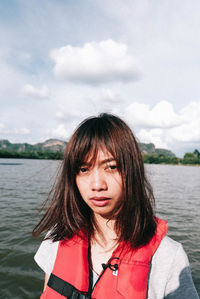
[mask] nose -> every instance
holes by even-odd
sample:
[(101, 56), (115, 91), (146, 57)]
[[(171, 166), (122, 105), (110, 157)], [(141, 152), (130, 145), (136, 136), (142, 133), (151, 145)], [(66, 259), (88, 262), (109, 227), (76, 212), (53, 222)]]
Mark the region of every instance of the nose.
[(102, 191), (107, 189), (107, 184), (105, 175), (101, 171), (97, 169), (93, 169), (92, 173), (91, 171), (90, 180), (90, 184), (92, 191)]

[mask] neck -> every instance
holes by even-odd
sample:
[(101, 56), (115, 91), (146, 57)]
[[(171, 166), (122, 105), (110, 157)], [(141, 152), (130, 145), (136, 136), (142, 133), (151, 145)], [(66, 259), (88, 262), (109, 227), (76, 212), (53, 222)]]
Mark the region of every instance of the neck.
[(95, 241), (103, 245), (103, 247), (112, 246), (112, 245), (114, 246), (117, 242), (117, 236), (115, 232), (114, 225), (115, 227), (115, 220), (109, 220), (105, 218), (100, 215), (96, 214), (95, 216), (94, 214), (94, 219), (96, 228), (94, 237), (94, 241)]

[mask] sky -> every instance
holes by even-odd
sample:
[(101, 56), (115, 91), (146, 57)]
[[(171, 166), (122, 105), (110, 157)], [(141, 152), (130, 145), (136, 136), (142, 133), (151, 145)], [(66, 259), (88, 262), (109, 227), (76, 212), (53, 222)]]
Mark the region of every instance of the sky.
[(154, 143), (156, 147), (170, 149), (180, 158), (186, 152), (193, 152), (195, 148), (200, 150), (200, 22), (199, 14), (200, 8), (200, 0), (114, 0), (28, 0), (0, 0), (0, 139), (6, 139), (13, 143), (26, 142), (33, 144), (52, 138), (68, 140), (76, 127), (86, 117), (95, 116), (102, 112), (109, 112), (117, 115), (127, 122), (140, 142)]

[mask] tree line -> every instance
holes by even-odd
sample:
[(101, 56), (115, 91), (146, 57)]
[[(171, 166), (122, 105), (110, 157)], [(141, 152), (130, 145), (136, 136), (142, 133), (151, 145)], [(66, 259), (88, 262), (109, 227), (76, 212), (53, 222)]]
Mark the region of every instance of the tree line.
[[(188, 152), (186, 153), (185, 154), (183, 158), (179, 158), (175, 156), (167, 156), (160, 154), (142, 154), (144, 162), (144, 163), (153, 164), (170, 164), (175, 165), (179, 164), (188, 165), (200, 165), (200, 153), (196, 148), (193, 153)], [(0, 158), (11, 158), (32, 159), (39, 159), (58, 160), (62, 160), (63, 158), (63, 152), (59, 151), (58, 152), (42, 151), (26, 151), (22, 152), (12, 151), (0, 150)]]
[(62, 160), (63, 156), (63, 152), (59, 151), (58, 152), (42, 151), (22, 151), (20, 152), (16, 151), (12, 151), (0, 150), (0, 158), (13, 158), (30, 159), (40, 159), (57, 160)]
[(200, 165), (200, 153), (196, 148), (193, 153), (189, 152), (185, 153), (184, 157), (183, 158), (179, 158), (175, 156), (167, 156), (155, 154), (143, 154), (143, 157), (144, 163), (153, 164), (170, 164), (175, 165), (179, 164), (186, 165)]

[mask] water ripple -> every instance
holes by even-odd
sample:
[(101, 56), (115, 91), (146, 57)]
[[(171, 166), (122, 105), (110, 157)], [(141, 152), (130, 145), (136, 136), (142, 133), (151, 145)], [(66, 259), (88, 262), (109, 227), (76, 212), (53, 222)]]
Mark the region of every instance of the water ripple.
[[(33, 257), (41, 241), (31, 238), (31, 231), (39, 219), (37, 212), (41, 204), (46, 198), (59, 167), (60, 163), (56, 161), (34, 160), (14, 160), (0, 159), (0, 169), (1, 174), (0, 191), (0, 216), (1, 220), (0, 225), (0, 258), (1, 262), (0, 269), (0, 280), (1, 298), (14, 298), (16, 299), (39, 298), (42, 288), (44, 275), (33, 261)], [(200, 236), (199, 232), (200, 222), (199, 212), (200, 208), (200, 168), (196, 167), (152, 165), (146, 165), (147, 171), (155, 192), (157, 215), (168, 221), (169, 227), (169, 236), (182, 243), (191, 263), (191, 268), (194, 282), (199, 293), (200, 293), (200, 250), (199, 246), (200, 242)], [(3, 163), (21, 163), (21, 165), (1, 165)]]

